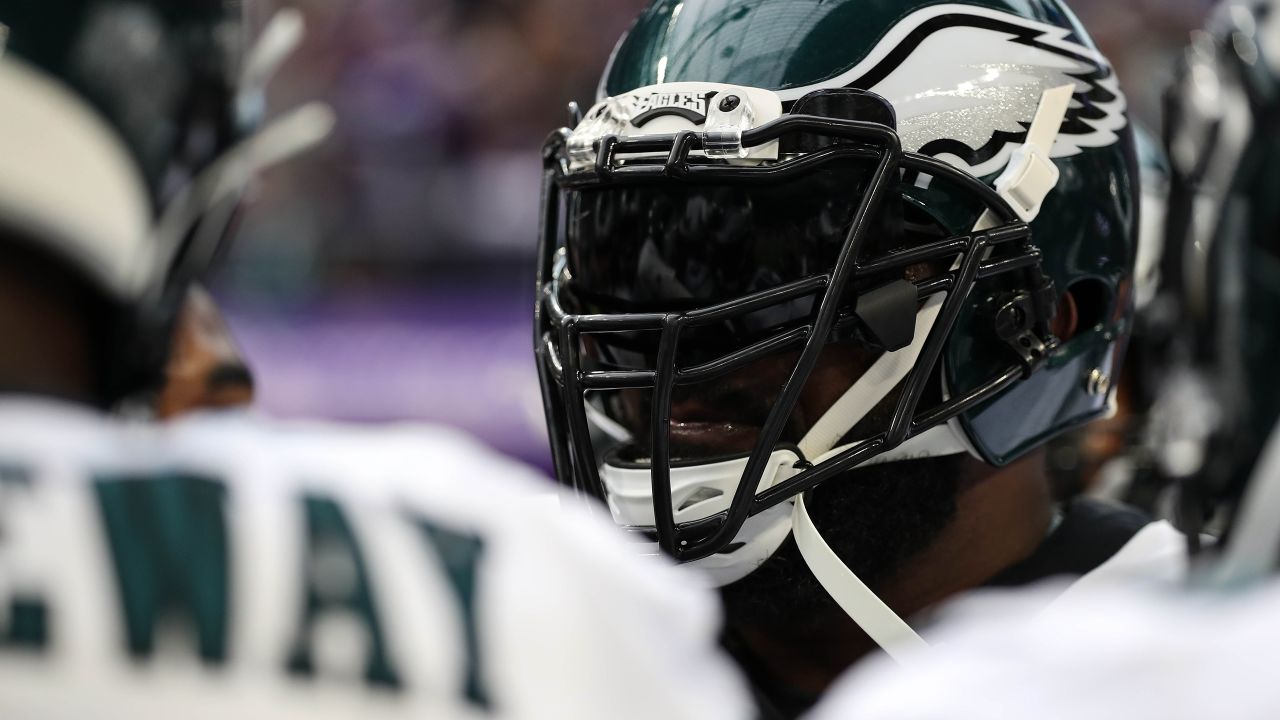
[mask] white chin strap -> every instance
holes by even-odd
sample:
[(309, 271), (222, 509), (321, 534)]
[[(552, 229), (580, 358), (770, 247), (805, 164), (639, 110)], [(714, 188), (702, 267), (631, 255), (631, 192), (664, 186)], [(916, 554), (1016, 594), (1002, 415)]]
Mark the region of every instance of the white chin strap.
[[(791, 519), (792, 530), (801, 556), (821, 586), (876, 643), (896, 659), (925, 647), (923, 639), (873, 592), (834, 552), (821, 535), (809, 514), (802, 494), (796, 498)], [(811, 429), (800, 445), (807, 457), (816, 457), (815, 464), (820, 464), (848, 450), (853, 444), (831, 448), (838, 441), (905, 379), (917, 362), (945, 301), (946, 294), (929, 297), (917, 318), (917, 326), (912, 345), (896, 352), (884, 354)], [(910, 439), (893, 450), (874, 458), (863, 465), (893, 462), (910, 458), (935, 457), (966, 452), (965, 446), (957, 441), (953, 429), (945, 424)]]
[[(926, 643), (840, 560), (815, 527), (801, 496), (790, 507), (785, 503), (750, 519), (736, 537), (733, 549), (691, 564), (707, 571), (713, 584), (721, 587), (746, 577), (776, 552), (792, 531), (803, 559), (824, 589), (887, 653), (899, 661)], [(911, 346), (881, 356), (811, 428), (799, 445), (804, 457), (818, 466), (851, 448), (854, 444), (835, 445), (908, 376), (916, 364), (945, 304), (945, 293), (928, 298), (916, 316), (916, 327)], [(1075, 88), (1070, 85), (1045, 92), (1025, 145), (1015, 152), (1008, 168), (995, 185), (1022, 220), (1031, 221), (1058, 180), (1058, 171), (1049, 156)], [(701, 520), (727, 510), (745, 469), (746, 458), (724, 462), (672, 468), (670, 472), (676, 523)], [(650, 468), (604, 464), (600, 471), (613, 519), (623, 526), (648, 527), (655, 525)], [(973, 452), (957, 423), (936, 426), (863, 464), (868, 465)], [(797, 474), (798, 455), (788, 450), (775, 450), (757, 489), (758, 494)], [(975, 225), (976, 232), (994, 227), (999, 219), (988, 210)]]
[[(900, 662), (909, 662), (911, 655), (927, 647), (927, 643), (835, 554), (813, 523), (802, 495), (795, 503), (792, 519), (793, 531), (801, 555), (819, 583), (842, 608), (888, 655)], [(996, 182), (996, 189), (1023, 220), (1029, 222), (1037, 216), (1045, 198), (1058, 182), (1059, 172), (1049, 156), (1074, 92), (1073, 85), (1045, 91), (1025, 144), (1016, 151), (1007, 169)], [(874, 376), (884, 385), (872, 389), (860, 388), (861, 379), (813, 429), (800, 445), (807, 457), (833, 437), (832, 444), (857, 422), (844, 425), (847, 418), (833, 419), (827, 428), (825, 421), (838, 411), (856, 410), (859, 420), (882, 400), (913, 368), (941, 308), (941, 298), (936, 296), (930, 300), (939, 300), (932, 310), (928, 302), (920, 313), (915, 342), (910, 348), (883, 356), (861, 380)], [(940, 456), (964, 452), (967, 446), (952, 426), (942, 425), (911, 439), (894, 450), (871, 461), (884, 463), (900, 459)], [(996, 226), (998, 218), (988, 209), (973, 228), (978, 232)], [(848, 446), (829, 451), (817, 464), (844, 451)], [(955, 444), (946, 448), (947, 439)], [(905, 362), (895, 360), (903, 354)]]

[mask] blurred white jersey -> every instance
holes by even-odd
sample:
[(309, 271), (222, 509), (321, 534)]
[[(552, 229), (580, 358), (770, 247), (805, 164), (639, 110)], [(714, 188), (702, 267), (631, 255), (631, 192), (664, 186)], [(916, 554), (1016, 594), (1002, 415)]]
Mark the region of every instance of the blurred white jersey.
[(170, 426), (122, 424), (65, 405), (0, 402), (0, 718), (208, 718), (246, 720), (292, 718), (584, 718), (740, 718), (751, 716), (746, 690), (716, 642), (720, 617), (714, 597), (674, 566), (636, 555), (612, 524), (558, 509), (546, 481), (449, 430), (419, 428), (377, 429), (275, 423), (239, 415), (196, 417)]
[(1064, 588), (1051, 583), (1027, 591), (980, 593), (952, 605), (931, 636), (936, 645), (903, 666), (878, 658), (859, 666), (835, 686), (808, 720), (867, 718), (882, 720), (1132, 720), (1145, 717), (1167, 720), (1268, 720), (1280, 716), (1280, 685), (1274, 681), (1274, 662), (1280, 643), (1280, 584), (1236, 596), (1191, 593), (1168, 584), (1100, 583), (1072, 592), (1069, 602), (1055, 602)]

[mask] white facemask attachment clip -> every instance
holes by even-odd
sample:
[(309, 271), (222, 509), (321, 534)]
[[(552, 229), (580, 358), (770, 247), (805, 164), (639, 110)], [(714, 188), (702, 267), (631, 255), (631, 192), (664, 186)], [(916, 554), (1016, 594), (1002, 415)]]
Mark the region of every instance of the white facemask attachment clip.
[[(908, 663), (914, 654), (927, 647), (927, 643), (887, 605), (838, 557), (819, 533), (801, 496), (795, 503), (792, 517), (793, 531), (802, 557), (823, 588), (886, 653), (899, 662)], [(1075, 90), (1071, 85), (1045, 91), (1024, 145), (1015, 152), (1009, 166), (996, 182), (997, 191), (1026, 223), (1034, 219), (1059, 179), (1059, 172), (1049, 157)], [(883, 356), (812, 429), (800, 445), (807, 457), (815, 457), (829, 440), (833, 445), (905, 378), (918, 359), (946, 298), (941, 294), (927, 301), (918, 318), (915, 339), (910, 347)], [(909, 440), (898, 448), (870, 461), (883, 463), (905, 458), (951, 454), (931, 445), (955, 434), (948, 426), (940, 426)], [(988, 209), (975, 225), (975, 232), (996, 227), (999, 218)], [(816, 463), (843, 452), (848, 446), (830, 451)], [(957, 442), (953, 449), (963, 453), (963, 443)], [(864, 384), (869, 377), (881, 381)]]

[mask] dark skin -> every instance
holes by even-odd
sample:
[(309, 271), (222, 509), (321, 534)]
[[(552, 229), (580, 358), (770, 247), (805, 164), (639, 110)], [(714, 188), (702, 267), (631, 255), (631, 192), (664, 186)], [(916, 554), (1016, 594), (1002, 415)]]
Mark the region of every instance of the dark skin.
[(94, 402), (94, 373), (92, 367), (90, 331), (74, 300), (78, 291), (68, 279), (59, 277), (34, 277), (24, 271), (23, 263), (0, 263), (0, 337), (10, 338), (9, 342), (0, 343), (0, 391), (46, 396), (87, 404)]
[[(1030, 557), (1045, 539), (1052, 520), (1054, 503), (1043, 448), (1001, 469), (964, 456), (953, 459), (960, 479), (953, 517), (929, 542), (872, 587), (899, 616), (911, 618), (958, 594), (979, 587), (1003, 571)], [(794, 368), (798, 352), (762, 359), (722, 379), (696, 386), (678, 388), (673, 397), (671, 436), (673, 458), (708, 458), (751, 451), (774, 399)], [(787, 688), (796, 693), (817, 696), (862, 656), (877, 649), (875, 644), (835, 603), (830, 603), (801, 622), (763, 625), (735, 615), (730, 604), (728, 627), (750, 655), (756, 672), (769, 678), (771, 686)], [(879, 355), (852, 343), (827, 345), (804, 388), (782, 439), (795, 443), (871, 366)], [(623, 397), (622, 408), (628, 426), (646, 428), (648, 419), (647, 395), (633, 392)], [(1065, 340), (1074, 335), (1077, 315), (1073, 299), (1064, 294), (1054, 333)], [(894, 391), (876, 411), (882, 415), (898, 397)], [(829, 482), (856, 481), (857, 472)]]
[[(1052, 518), (1052, 503), (1042, 450), (1002, 469), (993, 469), (972, 460), (979, 479), (969, 482), (959, 495), (956, 517), (930, 545), (874, 590), (901, 617), (913, 617), (960, 593), (974, 589), (1007, 568), (1030, 556), (1045, 538)], [(824, 627), (820, 639), (805, 632), (780, 632), (727, 618), (730, 627), (748, 648), (758, 668), (777, 684), (811, 696), (822, 694), (847, 668), (878, 647), (841, 609), (832, 607), (810, 623)]]
[[(54, 398), (89, 405), (97, 405), (93, 328), (85, 309), (101, 303), (80, 280), (56, 262), (29, 251), (25, 242), (6, 250), (0, 242), (0, 308), (0, 334), (12, 341), (0, 344), (0, 392)], [(202, 288), (192, 287), (175, 326), (172, 354), (166, 370), (166, 383), (156, 399), (156, 415), (164, 420), (197, 410), (242, 406), (253, 402), (253, 380), (213, 300)]]

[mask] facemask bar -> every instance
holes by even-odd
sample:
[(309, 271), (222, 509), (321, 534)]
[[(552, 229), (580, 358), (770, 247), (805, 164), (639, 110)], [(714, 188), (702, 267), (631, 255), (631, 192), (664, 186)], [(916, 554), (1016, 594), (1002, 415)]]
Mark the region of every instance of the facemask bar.
[[(680, 561), (694, 561), (719, 552), (733, 540), (747, 519), (897, 446), (983, 403), (1038, 369), (1055, 342), (1046, 328), (1055, 304), (1053, 287), (1040, 272), (1041, 253), (1030, 244), (1030, 229), (989, 185), (945, 163), (923, 155), (903, 153), (896, 133), (885, 125), (804, 115), (788, 116), (742, 134), (744, 148), (771, 142), (788, 133), (807, 133), (859, 143), (830, 145), (768, 166), (727, 165), (689, 157), (705, 146), (704, 134), (692, 132), (628, 139), (607, 136), (598, 142), (594, 175), (585, 179), (567, 176), (566, 129), (553, 134), (544, 149), (545, 174), (535, 339), (557, 474), (583, 494), (605, 498), (585, 410), (588, 391), (652, 389), (651, 462), (656, 528), (632, 528), (656, 533), (662, 549)], [(688, 312), (582, 315), (566, 314), (557, 297), (556, 259), (561, 188), (588, 184), (599, 185), (633, 180), (775, 182), (802, 175), (830, 161), (854, 157), (877, 167), (862, 197), (840, 253), (830, 273), (817, 275), (715, 306)], [(796, 475), (756, 495), (757, 487), (809, 376), (836, 325), (850, 282), (929, 260), (948, 260), (964, 255), (958, 269), (915, 284), (919, 300), (945, 292), (942, 312), (904, 386), (887, 431), (857, 443), (817, 468), (802, 460)], [(784, 348), (803, 343), (801, 355), (772, 408), (727, 511), (696, 521), (676, 525), (672, 505), (669, 425), (674, 387), (715, 378)], [(1022, 357), (976, 389), (917, 415), (918, 406), (947, 340), (976, 282), (1019, 270), (1028, 273), (1031, 292), (1001, 310), (995, 324), (1012, 328), (1006, 340)], [(861, 265), (857, 260), (882, 202), (903, 169), (920, 172), (969, 193), (998, 219), (995, 228), (888, 253)], [(682, 332), (804, 297), (822, 298), (810, 322), (692, 368), (676, 366)], [(640, 331), (660, 333), (654, 369), (613, 372), (584, 371), (580, 355), (582, 335)], [(668, 152), (666, 163), (624, 164), (622, 154)], [(1021, 242), (1020, 251), (990, 260), (992, 249)]]

